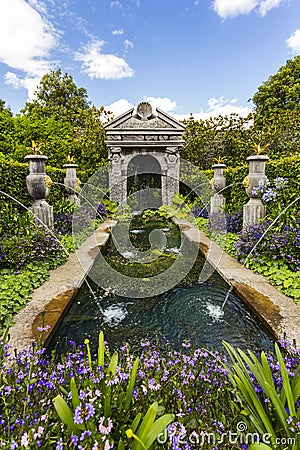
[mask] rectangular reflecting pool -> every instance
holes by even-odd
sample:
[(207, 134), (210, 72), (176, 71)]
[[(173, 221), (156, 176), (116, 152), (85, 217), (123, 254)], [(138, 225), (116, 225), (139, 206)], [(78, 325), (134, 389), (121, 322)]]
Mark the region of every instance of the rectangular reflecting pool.
[[(195, 346), (222, 349), (222, 339), (237, 347), (259, 351), (273, 348), (272, 339), (264, 326), (212, 267), (208, 267), (198, 250), (180, 231), (172, 221), (160, 220), (143, 220), (136, 216), (130, 223), (117, 225), (104, 249), (96, 260), (86, 280), (70, 304), (52, 336), (48, 346), (48, 351), (55, 350), (59, 354), (66, 352), (71, 341), (79, 345), (88, 337), (96, 352), (99, 331), (102, 330), (111, 348), (120, 347), (126, 340), (133, 350), (139, 351), (144, 340), (169, 340), (175, 348), (179, 348), (185, 339)], [(210, 275), (204, 282), (199, 283), (199, 277), (204, 266)]]

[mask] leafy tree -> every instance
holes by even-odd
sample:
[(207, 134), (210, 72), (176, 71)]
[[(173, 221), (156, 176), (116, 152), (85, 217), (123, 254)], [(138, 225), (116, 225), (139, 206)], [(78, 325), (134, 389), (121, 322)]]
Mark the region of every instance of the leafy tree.
[(185, 122), (186, 126), (185, 138), (186, 144), (180, 155), (203, 169), (209, 169), (214, 162), (216, 158), (222, 157), (228, 166), (232, 166), (241, 165), (250, 153), (250, 149), (253, 144), (252, 129), (252, 115), (244, 119), (236, 114), (232, 114), (229, 116), (221, 116), (197, 121), (192, 117)]
[(10, 152), (13, 146), (14, 135), (15, 133), (14, 121), (12, 113), (9, 107), (5, 107), (5, 101), (0, 98), (0, 152), (6, 154)]
[(90, 103), (87, 98), (87, 92), (85, 88), (78, 88), (75, 83), (71, 75), (65, 73), (64, 76), (59, 68), (57, 71), (51, 71), (43, 77), (35, 93), (35, 98), (31, 101), (27, 102), (22, 112), (32, 119), (45, 118), (51, 118), (68, 122), (75, 126), (83, 125), (82, 117), (82, 113), (90, 108)]
[(73, 156), (80, 167), (94, 170), (107, 159), (107, 151), (105, 143), (105, 133), (101, 119), (106, 113), (103, 107), (97, 109), (87, 98), (87, 91), (83, 88), (78, 88), (69, 74), (62, 74), (61, 69), (46, 74), (42, 79), (36, 91), (34, 100), (27, 103), (22, 111), (23, 115), (17, 119), (18, 148), (15, 152), (14, 159), (23, 159), (29, 148), (33, 139), (42, 145), (42, 150), (49, 158), (49, 163), (61, 167), (66, 161), (66, 156), (69, 154)]
[(263, 118), (269, 118), (272, 114), (276, 114), (283, 110), (296, 110), (300, 111), (300, 56), (297, 56), (293, 59), (287, 61), (286, 65), (281, 67), (276, 74), (270, 76), (268, 80), (261, 85), (253, 97), (253, 101), (256, 106), (256, 120), (259, 124)]
[(90, 169), (95, 170), (105, 163), (107, 161), (108, 151), (105, 142), (105, 133), (103, 125), (103, 116), (107, 115), (103, 107), (99, 109), (93, 106), (88, 110), (83, 112), (82, 118), (84, 122), (83, 127), (74, 128), (75, 134), (73, 154), (75, 157), (77, 163), (84, 169)]

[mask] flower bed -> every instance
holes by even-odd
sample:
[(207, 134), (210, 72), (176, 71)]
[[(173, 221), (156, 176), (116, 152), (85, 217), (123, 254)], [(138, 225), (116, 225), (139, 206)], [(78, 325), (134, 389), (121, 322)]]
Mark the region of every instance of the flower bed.
[[(138, 450), (146, 448), (171, 449), (242, 449), (242, 436), (234, 445), (229, 440), (229, 432), (236, 433), (242, 420), (250, 430), (256, 431), (247, 412), (247, 404), (237, 390), (232, 389), (229, 373), (231, 367), (225, 356), (217, 352), (192, 348), (188, 342), (183, 342), (181, 351), (175, 351), (167, 341), (155, 344), (144, 341), (144, 350), (140, 356), (133, 355), (126, 344), (116, 353), (111, 356), (104, 347), (102, 334), (100, 334), (98, 352), (96, 356), (91, 355), (88, 339), (79, 349), (70, 348), (70, 352), (59, 361), (45, 355), (45, 350), (34, 346), (29, 352), (23, 351), (16, 357), (10, 355), (10, 349), (7, 344), (3, 347), (0, 370), (0, 420), (1, 428), (0, 447), (6, 449), (27, 448), (34, 449), (38, 448), (111, 449), (130, 449)], [(267, 398), (256, 377), (256, 373), (249, 370), (249, 376), (264, 410), (271, 420), (276, 419), (276, 410), (271, 400)], [(267, 358), (275, 390), (280, 391), (285, 383), (282, 366), (271, 352)], [(300, 350), (287, 349), (284, 359), (290, 381), (296, 380), (299, 369)], [(142, 426), (143, 421), (154, 424), (159, 420), (151, 439)], [(297, 434), (300, 424), (290, 412), (287, 425)], [(143, 447), (139, 440), (150, 442), (154, 435), (153, 445)], [(217, 445), (223, 435), (224, 442), (221, 447)], [(295, 406), (299, 415), (299, 400)], [(150, 421), (149, 410), (153, 416)]]

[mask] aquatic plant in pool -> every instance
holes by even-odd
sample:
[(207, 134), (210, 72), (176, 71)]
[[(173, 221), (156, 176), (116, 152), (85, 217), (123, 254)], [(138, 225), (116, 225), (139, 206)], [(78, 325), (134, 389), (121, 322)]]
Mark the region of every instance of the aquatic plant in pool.
[[(97, 260), (92, 270), (101, 275), (101, 281), (107, 285), (106, 289), (99, 286), (89, 278), (73, 300), (62, 321), (55, 332), (49, 345), (49, 351), (54, 348), (59, 352), (65, 351), (71, 339), (78, 343), (87, 338), (95, 343), (99, 330), (103, 330), (110, 345), (117, 347), (127, 340), (137, 350), (142, 339), (169, 339), (176, 348), (180, 348), (182, 340), (187, 339), (197, 346), (206, 345), (210, 348), (222, 348), (222, 338), (241, 348), (263, 349), (272, 349), (272, 343), (265, 329), (217, 273), (209, 266), (204, 266), (204, 260), (199, 254), (188, 274), (183, 278), (179, 265), (175, 286), (166, 292), (141, 298), (142, 279), (146, 286), (150, 277), (164, 275), (173, 264), (181, 250), (181, 242), (179, 230), (171, 221), (162, 220), (144, 224), (137, 216), (130, 224), (130, 237), (132, 244), (130, 255), (125, 252), (121, 255), (114, 245), (113, 238), (103, 250), (103, 257), (109, 265), (111, 271), (116, 270), (131, 280), (129, 286), (111, 282), (111, 273), (100, 269)], [(166, 248), (158, 254), (155, 260), (135, 261), (133, 257), (135, 252), (141, 254), (150, 247), (149, 236), (154, 226), (164, 231), (166, 242)], [(199, 275), (205, 271), (212, 275), (199, 284)], [(196, 250), (192, 243), (186, 242), (187, 252)], [(228, 298), (223, 308), (224, 299), (228, 297)]]

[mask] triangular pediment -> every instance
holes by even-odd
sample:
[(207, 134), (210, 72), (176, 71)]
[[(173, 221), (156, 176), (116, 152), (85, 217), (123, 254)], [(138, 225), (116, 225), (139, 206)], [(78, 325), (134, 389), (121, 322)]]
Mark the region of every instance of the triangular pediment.
[(150, 115), (146, 118), (142, 118), (137, 114), (134, 113), (134, 107), (128, 111), (117, 117), (107, 124), (104, 127), (107, 133), (112, 132), (119, 130), (131, 130), (131, 131), (144, 129), (153, 130), (169, 130), (176, 131), (181, 135), (185, 130), (185, 126), (174, 118), (168, 114), (156, 107), (156, 113)]

